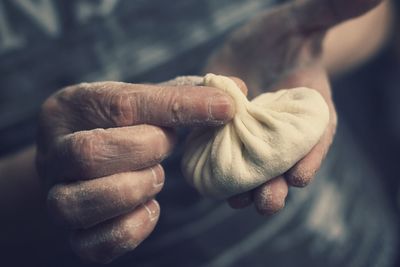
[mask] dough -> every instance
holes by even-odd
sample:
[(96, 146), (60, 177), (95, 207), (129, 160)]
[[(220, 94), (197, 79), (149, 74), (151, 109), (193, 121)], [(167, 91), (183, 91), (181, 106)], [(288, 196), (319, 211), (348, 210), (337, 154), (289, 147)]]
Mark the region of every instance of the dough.
[(248, 191), (285, 172), (307, 154), (319, 140), (327, 126), (329, 118), (329, 109), (323, 97), (315, 90), (302, 87), (261, 94), (253, 100), (249, 101), (232, 79), (212, 74), (207, 74), (204, 78), (204, 85), (222, 89), (232, 97), (236, 106), (236, 113), (232, 121), (223, 126), (215, 128), (201, 128), (194, 130), (189, 136), (185, 148), (182, 164), (182, 169), (185, 177), (198, 191), (204, 195), (216, 198), (225, 198)]

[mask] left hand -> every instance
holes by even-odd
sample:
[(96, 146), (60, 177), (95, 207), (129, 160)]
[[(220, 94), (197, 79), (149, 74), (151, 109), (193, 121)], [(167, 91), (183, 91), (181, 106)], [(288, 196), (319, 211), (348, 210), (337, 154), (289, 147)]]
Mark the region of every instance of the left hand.
[(321, 93), (330, 108), (330, 121), (324, 134), (319, 141), (309, 153), (285, 173), (248, 192), (230, 198), (228, 202), (234, 208), (242, 208), (254, 203), (259, 213), (268, 215), (275, 213), (284, 207), (289, 186), (304, 187), (310, 182), (320, 167), (332, 142), (336, 129), (337, 117), (326, 72), (321, 62), (322, 54), (322, 43), (328, 29), (343, 21), (365, 13), (379, 4), (383, 0), (303, 0), (292, 2), (262, 13), (234, 32), (221, 48), (211, 58), (205, 71), (221, 74), (240, 77), (244, 80), (250, 89), (248, 94), (253, 97), (262, 92), (304, 86), (315, 89)]

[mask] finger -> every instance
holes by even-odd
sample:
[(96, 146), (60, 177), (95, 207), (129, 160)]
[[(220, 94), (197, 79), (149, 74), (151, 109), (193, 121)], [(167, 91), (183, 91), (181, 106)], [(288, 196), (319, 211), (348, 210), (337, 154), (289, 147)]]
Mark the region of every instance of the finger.
[(202, 86), (204, 78), (201, 76), (180, 76), (170, 80), (160, 83), (159, 83), (156, 85), (163, 86)]
[(361, 15), (371, 10), (384, 1), (382, 0), (304, 0), (300, 1), (294, 1), (288, 5), (295, 20), (299, 30), (305, 33), (309, 33), (315, 31), (323, 31), (344, 21)]
[[(228, 204), (234, 209), (241, 209), (246, 207), (250, 205), (253, 201), (251, 192), (246, 192), (241, 194), (233, 196), (228, 199)], [(248, 91), (248, 89), (244, 81), (239, 78), (232, 76), (228, 78), (232, 79), (239, 88), (243, 93), (243, 94), (247, 95)]]
[(175, 142), (175, 135), (172, 130), (149, 125), (139, 125), (127, 127), (104, 129), (98, 129), (73, 133), (62, 137), (54, 147), (53, 156), (49, 158), (54, 162), (48, 165), (48, 173), (45, 175), (53, 180), (57, 177), (60, 180), (72, 180), (89, 179), (106, 176), (116, 173), (127, 172), (145, 168), (157, 164), (167, 157), (172, 150)]
[(160, 211), (158, 203), (154, 200), (150, 200), (129, 214), (111, 220), (95, 226), (89, 229), (76, 231), (72, 233), (70, 240), (71, 245), (74, 251), (83, 259), (94, 262), (101, 263), (107, 263), (127, 252), (136, 248), (153, 230), (158, 220)]
[[(246, 207), (250, 205), (253, 201), (251, 192), (246, 192), (241, 194), (233, 196), (228, 199), (228, 204), (234, 209), (241, 209)], [(247, 95), (248, 91), (248, 89), (244, 81), (239, 78), (232, 76), (228, 78), (232, 79), (239, 88), (243, 93), (243, 94)]]
[(336, 123), (331, 122), (326, 131), (319, 141), (305, 157), (298, 162), (290, 169), (285, 173), (285, 177), (291, 186), (299, 187), (303, 187), (309, 184), (312, 180), (316, 173), (319, 169), (325, 157), (332, 142), (336, 127)]
[(302, 187), (306, 186), (312, 179), (320, 167), (333, 140), (335, 134), (337, 123), (337, 117), (331, 94), (330, 85), (326, 73), (322, 67), (318, 63), (314, 65), (311, 65), (306, 68), (296, 70), (289, 74), (279, 83), (275, 85), (274, 89), (285, 88), (291, 88), (301, 86), (306, 86), (317, 90), (325, 100), (329, 109), (329, 122), (326, 130), (320, 140), (308, 154), (291, 168), (285, 175), (285, 177), (291, 186)]
[(260, 186), (253, 191), (253, 196), (256, 209), (260, 214), (265, 215), (271, 215), (277, 212), (283, 208), (285, 204), (285, 200), (287, 196), (288, 192), (288, 185), (284, 177), (280, 176), (271, 180)]
[(306, 186), (312, 179), (320, 167), (331, 144), (336, 130), (337, 121), (337, 117), (331, 94), (329, 82), (325, 71), (318, 62), (303, 69), (298, 69), (289, 74), (272, 88), (274, 90), (278, 90), (284, 88), (291, 88), (301, 86), (306, 86), (317, 90), (325, 100), (328, 106), (330, 116), (328, 125), (326, 130), (319, 141), (306, 156), (294, 165), (289, 171), (284, 174), (290, 186), (302, 187)]
[(232, 209), (241, 209), (246, 207), (252, 204), (253, 202), (252, 195), (251, 191), (247, 192), (233, 196), (228, 199), (228, 203)]
[(65, 226), (74, 229), (87, 228), (114, 217), (121, 215), (130, 211), (142, 203), (153, 197), (160, 192), (164, 182), (164, 172), (160, 164), (156, 166), (146, 169), (140, 171), (117, 174), (93, 180), (63, 184), (59, 184), (53, 187), (49, 192), (47, 200), (49, 211), (56, 221)]
[(244, 81), (239, 78), (232, 76), (228, 77), (233, 80), (243, 93), (244, 94), (247, 96), (248, 92), (248, 89)]
[(117, 127), (141, 124), (150, 124), (162, 126), (205, 125), (220, 125), (228, 121), (233, 117), (234, 109), (232, 99), (220, 89), (201, 86), (163, 86), (109, 82), (82, 84), (67, 88), (59, 93), (57, 97), (59, 104), (64, 108), (64, 112), (69, 112), (74, 125), (78, 124), (87, 129)]

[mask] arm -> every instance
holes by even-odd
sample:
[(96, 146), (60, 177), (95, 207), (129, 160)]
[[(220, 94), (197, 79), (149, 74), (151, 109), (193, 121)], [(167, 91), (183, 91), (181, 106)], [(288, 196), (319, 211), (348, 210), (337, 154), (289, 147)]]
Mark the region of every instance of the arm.
[(394, 17), (395, 15), (392, 9), (392, 5), (390, 1), (385, 1), (374, 9), (362, 16), (343, 23), (329, 30), (323, 44), (324, 46), (323, 63), (330, 75), (340, 74), (360, 65), (367, 60), (383, 47), (390, 36), (393, 28)]

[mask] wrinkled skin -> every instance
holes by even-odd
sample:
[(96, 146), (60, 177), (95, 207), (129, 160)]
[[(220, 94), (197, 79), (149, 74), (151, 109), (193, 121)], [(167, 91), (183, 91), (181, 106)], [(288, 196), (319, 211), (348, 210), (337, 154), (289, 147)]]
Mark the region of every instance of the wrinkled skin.
[(48, 99), (43, 106), (40, 120), (37, 161), (38, 171), (50, 188), (47, 200), (51, 215), (60, 223), (71, 229), (71, 243), (74, 250), (84, 259), (99, 262), (108, 262), (125, 252), (133, 249), (150, 234), (156, 225), (160, 208), (154, 196), (161, 191), (164, 181), (164, 171), (159, 163), (172, 151), (176, 138), (172, 126), (212, 126), (221, 125), (232, 118), (234, 112), (232, 100), (217, 89), (213, 88), (189, 86), (164, 86), (129, 84), (113, 82), (102, 83), (82, 84), (65, 88)]
[[(51, 215), (60, 223), (71, 230), (71, 245), (78, 255), (87, 260), (106, 263), (139, 245), (153, 230), (159, 217), (160, 207), (155, 199), (164, 182), (164, 172), (160, 164), (172, 151), (176, 138), (173, 127), (180, 126), (212, 126), (221, 125), (232, 119), (234, 113), (233, 100), (218, 89), (191, 85), (145, 85), (109, 82), (81, 84), (65, 88), (50, 97), (43, 105), (40, 120), (38, 136), (37, 163), (38, 172), (49, 187), (47, 202)], [(262, 214), (270, 214), (283, 207), (289, 185), (305, 186), (320, 166), (334, 135), (336, 123), (336, 116), (325, 71), (320, 64), (321, 42), (327, 29), (343, 20), (363, 13), (376, 5), (380, 1), (364, 0), (303, 0), (259, 15), (233, 34), (211, 60), (206, 70), (240, 77), (247, 83), (251, 97), (265, 90), (306, 86), (319, 90), (331, 108), (331, 122), (325, 134), (309, 154), (286, 173), (252, 191), (230, 199), (231, 206), (238, 208), (253, 203)], [(243, 82), (236, 79), (243, 91), (248, 90)]]

